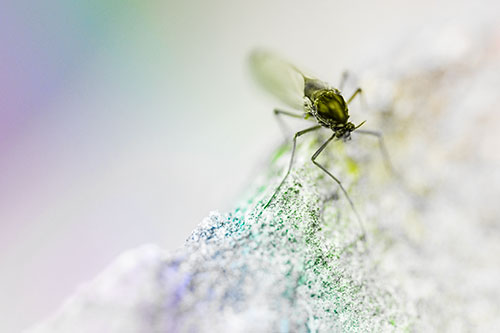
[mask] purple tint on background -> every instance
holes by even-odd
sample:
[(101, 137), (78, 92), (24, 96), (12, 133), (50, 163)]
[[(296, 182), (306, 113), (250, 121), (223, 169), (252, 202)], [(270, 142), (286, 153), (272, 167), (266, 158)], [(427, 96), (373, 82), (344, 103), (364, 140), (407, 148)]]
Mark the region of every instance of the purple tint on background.
[(31, 123), (48, 111), (47, 107), (71, 81), (72, 76), (80, 70), (93, 47), (102, 37), (102, 29), (100, 36), (96, 35), (95, 24), (80, 6), (75, 4), (70, 4), (54, 6), (43, 2), (12, 2), (2, 5), (0, 12), (0, 157), (3, 150), (11, 144), (14, 137), (23, 133), (25, 126)]

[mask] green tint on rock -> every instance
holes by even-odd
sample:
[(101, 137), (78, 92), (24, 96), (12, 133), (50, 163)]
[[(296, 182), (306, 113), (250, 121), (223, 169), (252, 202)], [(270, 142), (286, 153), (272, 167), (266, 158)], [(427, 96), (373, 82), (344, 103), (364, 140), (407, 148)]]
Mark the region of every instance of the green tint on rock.
[[(214, 215), (210, 223), (218, 227), (211, 234), (225, 236), (218, 239), (217, 251), (207, 244), (213, 239), (201, 229), (195, 231), (192, 237), (201, 252), (212, 259), (221, 270), (231, 266), (231, 275), (218, 277), (212, 288), (221, 290), (220, 295), (227, 293), (227, 289), (236, 288), (244, 304), (259, 304), (259, 310), (271, 321), (264, 331), (280, 331), (283, 318), (287, 321), (287, 332), (390, 332), (395, 330), (395, 325), (411, 327), (412, 318), (401, 300), (401, 293), (394, 294), (395, 290), (390, 282), (379, 276), (370, 256), (368, 245), (360, 239), (361, 230), (352, 211), (346, 202), (338, 199), (336, 186), (307, 158), (298, 157), (295, 168), (281, 188), (272, 204), (264, 209), (263, 200), (274, 188), (269, 185), (264, 193), (257, 190), (229, 216)], [(336, 169), (345, 179), (347, 187), (354, 188), (358, 178), (355, 162), (345, 163), (346, 158), (337, 156), (344, 151), (333, 146), (322, 157), (327, 167)], [(306, 156), (319, 145), (316, 137), (308, 137), (297, 145), (298, 156)], [(273, 157), (273, 168), (280, 168), (289, 157), (289, 150), (281, 148)], [(280, 170), (275, 169), (270, 171), (271, 179), (261, 179), (264, 184), (271, 184), (279, 178)], [(239, 302), (235, 299), (227, 306), (235, 306)], [(235, 285), (235, 281), (246, 281), (242, 284)], [(359, 205), (363, 208), (363, 201), (359, 198)], [(248, 205), (255, 201), (257, 205)]]

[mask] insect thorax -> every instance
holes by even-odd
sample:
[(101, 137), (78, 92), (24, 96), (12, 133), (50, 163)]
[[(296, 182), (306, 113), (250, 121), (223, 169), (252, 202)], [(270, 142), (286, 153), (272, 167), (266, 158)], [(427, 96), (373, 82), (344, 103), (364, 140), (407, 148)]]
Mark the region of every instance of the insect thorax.
[(344, 127), (347, 123), (349, 117), (347, 105), (344, 99), (341, 95), (339, 91), (333, 88), (329, 88), (327, 89), (321, 89), (305, 91), (304, 102), (305, 111), (315, 117), (321, 125), (332, 129), (337, 128)]

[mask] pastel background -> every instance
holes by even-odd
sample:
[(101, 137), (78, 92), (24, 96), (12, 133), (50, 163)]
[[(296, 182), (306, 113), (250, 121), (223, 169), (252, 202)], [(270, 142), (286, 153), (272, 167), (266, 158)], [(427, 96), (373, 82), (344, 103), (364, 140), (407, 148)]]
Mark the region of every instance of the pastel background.
[(282, 137), (270, 111), (277, 102), (259, 91), (250, 79), (246, 64), (248, 53), (255, 46), (271, 47), (329, 81), (336, 82), (344, 68), (355, 71), (401, 45), (424, 29), (438, 30), (450, 22), (468, 25), (493, 22), (498, 9), (495, 1), (469, 2), (443, 1), (437, 6), (430, 0), (405, 2), (393, 0), (373, 1), (168, 1), (151, 0), (65, 1), (4, 1), (0, 6), (0, 332), (13, 332), (21, 330), (49, 315), (83, 282), (92, 278), (124, 250), (146, 243), (156, 243), (167, 249), (176, 249), (210, 210), (229, 210)]

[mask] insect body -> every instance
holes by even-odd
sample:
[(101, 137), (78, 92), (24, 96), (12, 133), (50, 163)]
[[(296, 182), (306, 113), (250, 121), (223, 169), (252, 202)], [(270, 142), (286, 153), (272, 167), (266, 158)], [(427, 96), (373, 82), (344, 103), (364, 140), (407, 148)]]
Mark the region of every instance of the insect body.
[[(347, 104), (339, 90), (330, 87), (321, 81), (303, 76), (304, 80), (304, 108), (306, 115), (312, 115), (321, 126), (329, 128), (334, 132), (336, 138), (346, 140), (350, 139), (350, 133), (363, 124), (364, 122), (356, 126), (352, 123), (347, 121), (349, 117)], [(359, 88), (355, 94), (362, 92)], [(355, 96), (354, 94), (350, 101)]]
[[(315, 120), (317, 124), (296, 133), (293, 138), (292, 154), (287, 172), (278, 187), (264, 207), (267, 208), (271, 203), (287, 178), (292, 167), (297, 138), (302, 135), (325, 127), (331, 130), (332, 134), (311, 157), (312, 162), (331, 177), (339, 186), (349, 202), (359, 222), (362, 232), (362, 239), (365, 233), (361, 219), (353, 203), (343, 185), (335, 176), (316, 160), (321, 153), (332, 140), (340, 140), (345, 141), (350, 140), (351, 133), (359, 128), (365, 122), (355, 125), (349, 121), (348, 104), (362, 91), (359, 87), (350, 98), (346, 101), (339, 90), (320, 80), (307, 76), (291, 64), (266, 51), (256, 51), (251, 56), (251, 66), (258, 81), (272, 93), (293, 108), (303, 112), (299, 114), (278, 109), (273, 112), (278, 116), (284, 115), (292, 117)], [(383, 156), (390, 168), (390, 164), (381, 134), (377, 132), (358, 130), (357, 133), (378, 136)]]

